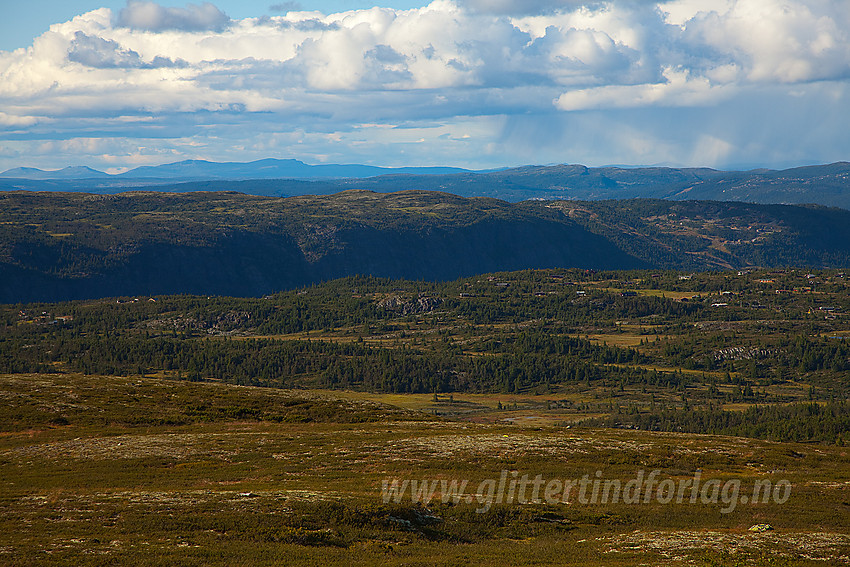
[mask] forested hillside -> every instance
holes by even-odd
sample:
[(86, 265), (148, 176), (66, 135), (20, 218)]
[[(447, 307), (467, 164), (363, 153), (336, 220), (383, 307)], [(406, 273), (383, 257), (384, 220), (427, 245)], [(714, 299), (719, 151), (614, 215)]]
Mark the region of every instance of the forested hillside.
[(0, 255), (4, 277), (0, 283), (0, 302), (97, 297), (136, 294), (188, 293), (254, 296), (352, 274), (439, 280), (498, 270), (566, 266), (593, 268), (637, 267), (645, 264), (555, 211), (527, 204), (513, 205), (493, 199), (467, 199), (440, 193), (409, 192), (384, 195), (357, 190), (326, 197), (271, 198), (232, 193), (201, 193), (183, 194), (129, 193), (114, 195), (0, 193)]
[(11, 192), (0, 195), (0, 302), (41, 301), (146, 294), (186, 293), (243, 296), (257, 296), (354, 274), (438, 281), (487, 272), (533, 268), (627, 269), (632, 268), (702, 269), (788, 266), (839, 267), (850, 265), (850, 212), (841, 209), (735, 203), (646, 200), (612, 201), (529, 201), (513, 204), (490, 198), (464, 198), (444, 193), (413, 191), (384, 194), (365, 191), (349, 191), (333, 195), (284, 198), (251, 196), (235, 192), (178, 194), (142, 192), (113, 195)]
[[(841, 271), (766, 271), (750, 273), (606, 272), (561, 269), (490, 274), (443, 283), (352, 277), (259, 298), (164, 296), (10, 306), (0, 309), (0, 373), (80, 373), (88, 375), (147, 376), (270, 387), (343, 389), (388, 394), (435, 394), (434, 401), (459, 393), (540, 396), (533, 410), (561, 419), (582, 417), (607, 426), (742, 435), (789, 440), (844, 441), (850, 422), (849, 388), (850, 346), (846, 316), (850, 309), (847, 281)], [(489, 415), (490, 407), (434, 405), (441, 411)], [(726, 411), (754, 406), (747, 414)]]

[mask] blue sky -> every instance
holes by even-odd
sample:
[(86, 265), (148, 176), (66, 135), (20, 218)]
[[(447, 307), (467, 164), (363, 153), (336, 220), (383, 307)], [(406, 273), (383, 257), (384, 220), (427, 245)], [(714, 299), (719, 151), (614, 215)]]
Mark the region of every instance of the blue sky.
[(135, 1), (34, 0), (7, 5), (0, 42), (0, 170), (21, 166), (53, 169), (79, 164), (114, 172), (137, 166), (191, 159), (246, 161), (268, 157), (295, 158), (311, 163), (366, 163), (378, 165), (449, 165), (474, 168), (549, 163), (697, 166), (725, 168), (782, 167), (850, 159), (850, 3), (845, 0), (440, 0), (426, 2), (337, 0), (288, 2), (226, 1), (199, 3)]

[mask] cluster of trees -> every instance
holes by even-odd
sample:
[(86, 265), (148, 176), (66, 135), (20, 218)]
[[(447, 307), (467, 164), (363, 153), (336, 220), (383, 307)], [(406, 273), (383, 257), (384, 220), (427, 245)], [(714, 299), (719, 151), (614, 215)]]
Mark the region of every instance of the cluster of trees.
[[(596, 273), (588, 270), (526, 270), (436, 283), (354, 276), (258, 298), (177, 295), (0, 307), (0, 373), (72, 371), (95, 375), (160, 375), (192, 381), (205, 380), (275, 387), (347, 388), (396, 393), (491, 392), (520, 393), (557, 391), (559, 385), (571, 384), (597, 400), (608, 399), (612, 418), (598, 422), (607, 425), (754, 436), (791, 440), (835, 441), (847, 423), (846, 406), (759, 406), (743, 413), (717, 411), (711, 404), (728, 402), (763, 403), (800, 400), (768, 387), (791, 380), (817, 386), (819, 394), (808, 399), (846, 398), (850, 368), (850, 342), (837, 336), (850, 305), (843, 279), (838, 273), (688, 274), (646, 271)], [(762, 279), (784, 278), (782, 285), (820, 285), (821, 294), (764, 294)], [(664, 297), (663, 290), (675, 293), (730, 291), (728, 308), (712, 308), (710, 299), (680, 300)], [(615, 412), (614, 399), (652, 397), (652, 407)], [(637, 344), (635, 333), (642, 335), (638, 347), (613, 346), (622, 333)], [(663, 293), (622, 293), (649, 288)], [(656, 409), (656, 397), (668, 408)]]
[(361, 342), (338, 342), (295, 340), (210, 338), (189, 340), (169, 336), (147, 337), (123, 333), (87, 335), (59, 331), (33, 345), (31, 336), (8, 337), (0, 343), (0, 372), (50, 372), (60, 363), (67, 369), (88, 374), (137, 375), (161, 372), (188, 380), (213, 380), (239, 384), (282, 387), (305, 386), (336, 388), (354, 388), (383, 392), (421, 392), (484, 391), (520, 392), (543, 385), (598, 380), (607, 378), (636, 380), (647, 372), (607, 365), (614, 363), (633, 363), (644, 359), (634, 350), (593, 344), (585, 339), (551, 336), (539, 330), (520, 333), (514, 340), (482, 342), (475, 347), (482, 356), (467, 356), (455, 345), (443, 342), (426, 349), (412, 348), (408, 345), (391, 348), (369, 346)]
[[(791, 372), (798, 374), (825, 372), (836, 374), (850, 371), (850, 342), (839, 338), (813, 337), (803, 334), (781, 337), (769, 337), (753, 346), (730, 333), (684, 339), (664, 344), (659, 351), (670, 364), (688, 369), (723, 370), (742, 373), (752, 380), (766, 379), (781, 382), (783, 377)], [(748, 345), (725, 355), (724, 350), (742, 344)]]
[(750, 437), (777, 441), (843, 443), (850, 441), (850, 403), (843, 401), (823, 403), (797, 403), (785, 405), (754, 405), (743, 411), (726, 411), (714, 408), (698, 409), (667, 408), (659, 411), (625, 413), (591, 421), (592, 425), (635, 428), (646, 430), (714, 434)]
[[(203, 297), (184, 295), (19, 306), (0, 309), (0, 370), (9, 372), (42, 371), (61, 361), (74, 370), (96, 373), (180, 372), (182, 376), (255, 383), (303, 381), (307, 375), (322, 385), (401, 391), (440, 391), (469, 388), (479, 390), (518, 391), (539, 385), (598, 379), (616, 372), (605, 365), (657, 365), (690, 370), (726, 371), (763, 384), (809, 374), (837, 376), (850, 369), (850, 342), (813, 336), (820, 324), (804, 313), (810, 298), (795, 298), (797, 324), (781, 319), (770, 323), (756, 339), (739, 331), (701, 332), (693, 323), (738, 317), (765, 317), (766, 312), (711, 308), (703, 301), (682, 302), (656, 295), (622, 295), (618, 290), (637, 285), (717, 287), (736, 286), (746, 293), (754, 277), (704, 273), (683, 281), (674, 273), (640, 271), (601, 273), (579, 270), (528, 271), (433, 283), (355, 276), (261, 298)], [(226, 342), (222, 335), (271, 336), (319, 331), (344, 328), (353, 342), (359, 336), (394, 332), (397, 344), (369, 349), (362, 345), (304, 344), (293, 340)], [(612, 348), (571, 337), (590, 327), (614, 328), (620, 320), (647, 321), (645, 349)], [(651, 384), (659, 379), (633, 369), (634, 379)], [(840, 306), (843, 294), (833, 293), (820, 299)], [(728, 356), (717, 355), (730, 347), (741, 351)], [(397, 341), (407, 331), (416, 339)], [(654, 347), (659, 332), (668, 336)]]

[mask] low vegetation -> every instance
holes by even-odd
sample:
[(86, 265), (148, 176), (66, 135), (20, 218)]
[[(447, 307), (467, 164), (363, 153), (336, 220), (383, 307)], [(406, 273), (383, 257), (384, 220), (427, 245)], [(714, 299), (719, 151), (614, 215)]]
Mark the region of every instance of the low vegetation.
[[(846, 532), (848, 456), (842, 448), (745, 440), (738, 438), (601, 429), (470, 423), (387, 407), (376, 394), (368, 401), (317, 393), (156, 379), (56, 374), (0, 376), (4, 433), (0, 438), (0, 475), (2, 479), (0, 559), (6, 565), (99, 565), (110, 564), (161, 565), (304, 564), (375, 565), (487, 563), (494, 565), (629, 565), (634, 563), (717, 565), (760, 564), (793, 565), (840, 564), (850, 551), (850, 535)], [(787, 479), (794, 486), (785, 504), (742, 505), (724, 515), (720, 505), (704, 504), (500, 504), (480, 513), (477, 504), (443, 502), (440, 494), (426, 504), (404, 497), (398, 502), (381, 498), (381, 482), (390, 479), (467, 479), (473, 486), (506, 470), (564, 480), (603, 471), (606, 478), (630, 479), (639, 471), (654, 469), (676, 480), (693, 476), (741, 479), (746, 494), (755, 481)], [(755, 535), (747, 530), (755, 523), (769, 523), (775, 530)], [(57, 414), (69, 415), (68, 424), (54, 419)]]

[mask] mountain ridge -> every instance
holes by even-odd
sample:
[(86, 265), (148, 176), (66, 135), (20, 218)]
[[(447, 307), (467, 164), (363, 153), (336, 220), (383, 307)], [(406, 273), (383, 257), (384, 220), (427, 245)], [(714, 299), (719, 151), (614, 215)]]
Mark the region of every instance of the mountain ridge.
[(119, 174), (110, 174), (84, 166), (70, 166), (59, 170), (49, 171), (25, 167), (14, 168), (0, 173), (0, 178), (28, 179), (33, 180), (50, 180), (73, 179), (78, 180), (107, 178), (112, 179), (166, 179), (170, 180), (257, 179), (282, 178), (304, 179), (315, 178), (353, 178), (396, 173), (426, 175), (465, 172), (470, 170), (451, 167), (402, 167), (396, 168), (373, 166), (358, 164), (324, 164), (310, 165), (296, 159), (282, 159), (266, 158), (249, 162), (217, 162), (205, 160), (186, 160), (153, 166), (141, 166)]
[(0, 173), (0, 177), (5, 178), (30, 179), (32, 180), (73, 179), (85, 179), (111, 177), (107, 173), (85, 166), (68, 166), (58, 170), (42, 170), (37, 168), (25, 167), (19, 167), (10, 169)]
[(516, 203), (481, 197), (467, 198), (447, 193), (416, 191), (389, 193), (353, 190), (326, 196), (267, 197), (231, 192), (170, 193), (138, 191), (115, 194), (0, 192), (0, 303), (182, 293), (209, 295), (258, 296), (355, 274), (429, 281), (444, 281), (477, 274), (537, 268), (722, 270), (788, 266), (850, 268), (850, 211), (816, 206), (767, 205), (705, 201), (626, 200), (618, 201), (527, 201)]

